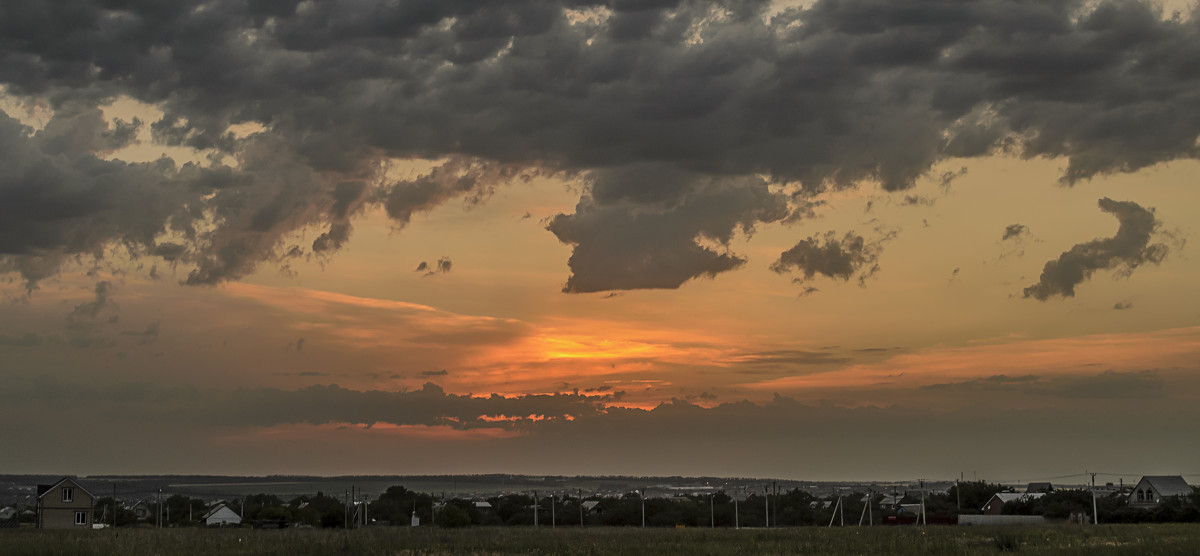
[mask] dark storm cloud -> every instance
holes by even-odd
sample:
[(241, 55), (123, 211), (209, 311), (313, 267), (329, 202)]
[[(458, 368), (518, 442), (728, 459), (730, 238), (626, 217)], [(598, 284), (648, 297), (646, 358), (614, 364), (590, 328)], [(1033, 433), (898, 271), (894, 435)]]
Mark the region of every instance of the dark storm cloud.
[(880, 240), (870, 241), (850, 231), (840, 238), (833, 231), (825, 233), (823, 237), (815, 236), (802, 240), (781, 255), (771, 266), (771, 270), (780, 274), (795, 270), (803, 274), (795, 280), (801, 282), (811, 280), (818, 274), (834, 279), (846, 281), (856, 277), (861, 284), (878, 270), (877, 262), (882, 242), (891, 237)]
[[(367, 204), (381, 204), (401, 227), (416, 213), (460, 197), (474, 203), (519, 172), (591, 172), (594, 183), (573, 214), (555, 217), (550, 230), (574, 248), (567, 292), (672, 286), (739, 267), (745, 259), (695, 242), (698, 237), (720, 241), (736, 229), (810, 212), (799, 203), (781, 209), (756, 176), (799, 186), (804, 200), (828, 188), (873, 181), (890, 191), (906, 189), (943, 159), (1007, 152), (1026, 157), (1063, 157), (1065, 183), (1199, 155), (1200, 22), (1193, 18), (1164, 19), (1152, 4), (1129, 1), (826, 1), (768, 16), (769, 0), (702, 0), (628, 4), (605, 0), (388, 2), (384, 0), (148, 2), (6, 0), (0, 8), (0, 81), (13, 96), (49, 99), (56, 119), (35, 135), (6, 118), (0, 121), (0, 160), (8, 170), (0, 183), (0, 272), (18, 272), (31, 284), (55, 272), (70, 255), (95, 255), (116, 243), (136, 254), (153, 254), (160, 242), (185, 247), (162, 252), (187, 267), (189, 284), (215, 284), (279, 259), (283, 235), (311, 225), (325, 230), (312, 244), (313, 253), (333, 253), (350, 238), (350, 219)], [(207, 149), (238, 164), (177, 168), (171, 163), (129, 164), (97, 158), (133, 140), (142, 122), (100, 122), (95, 107), (122, 95), (158, 106), (165, 116), (147, 126), (156, 141)], [(451, 159), (442, 173), (389, 184), (378, 169), (385, 158)], [(623, 225), (669, 238), (644, 246), (621, 239)], [(263, 132), (239, 137), (231, 125), (256, 123)], [(507, 169), (480, 173), (463, 165)]]
[(1169, 251), (1165, 244), (1150, 244), (1150, 238), (1161, 224), (1155, 217), (1153, 209), (1146, 209), (1132, 202), (1104, 198), (1099, 201), (1100, 209), (1117, 217), (1120, 224), (1117, 232), (1113, 237), (1098, 239), (1075, 245), (1056, 259), (1046, 263), (1038, 282), (1024, 289), (1024, 296), (1044, 301), (1054, 294), (1063, 297), (1074, 297), (1076, 287), (1091, 276), (1096, 270), (1115, 269), (1126, 275), (1145, 263), (1159, 264)]

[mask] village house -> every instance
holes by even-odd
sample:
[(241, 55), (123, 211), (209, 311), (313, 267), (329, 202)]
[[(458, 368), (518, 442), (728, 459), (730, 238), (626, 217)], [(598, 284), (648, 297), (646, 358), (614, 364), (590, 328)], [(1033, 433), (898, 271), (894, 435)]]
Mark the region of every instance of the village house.
[(1014, 501), (1039, 498), (1045, 494), (1042, 492), (1030, 492), (1024, 493), (1002, 492), (993, 495), (985, 504), (981, 510), (986, 515), (999, 515), (1003, 513), (1003, 507), (1006, 503)]
[(138, 521), (147, 521), (150, 517), (151, 508), (145, 501), (140, 500), (126, 507), (126, 509), (134, 513), (135, 519)]
[(205, 525), (212, 526), (241, 525), (241, 516), (235, 512), (226, 504), (222, 502), (215, 505), (201, 518)]
[(1129, 494), (1129, 506), (1144, 508), (1154, 507), (1168, 497), (1181, 497), (1190, 495), (1193, 491), (1191, 486), (1179, 475), (1173, 476), (1143, 476)]
[(92, 511), (95, 497), (72, 478), (66, 477), (52, 485), (37, 485), (37, 506), (36, 523), (38, 528), (51, 529), (66, 529), (71, 528), (92, 529)]

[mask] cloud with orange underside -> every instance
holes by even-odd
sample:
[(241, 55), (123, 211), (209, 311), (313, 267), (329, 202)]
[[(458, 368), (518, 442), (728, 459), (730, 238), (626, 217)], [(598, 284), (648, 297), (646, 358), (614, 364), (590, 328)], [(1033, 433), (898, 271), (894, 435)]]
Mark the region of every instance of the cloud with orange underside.
[(370, 298), (299, 288), (283, 288), (235, 283), (221, 287), (228, 295), (268, 306), (286, 317), (278, 320), (295, 334), (310, 338), (318, 334), (345, 349), (378, 352), (377, 358), (393, 358), (407, 362), (419, 361), (431, 368), (449, 370), (436, 381), (452, 391), (521, 394), (560, 391), (562, 383), (583, 383), (583, 387), (594, 386), (600, 381), (622, 376), (645, 378), (644, 373), (666, 373), (670, 369), (701, 362), (729, 359), (731, 349), (712, 347), (728, 342), (711, 333), (648, 327), (634, 322), (558, 317), (535, 323), (506, 318), (459, 314), (430, 306), (400, 301)]

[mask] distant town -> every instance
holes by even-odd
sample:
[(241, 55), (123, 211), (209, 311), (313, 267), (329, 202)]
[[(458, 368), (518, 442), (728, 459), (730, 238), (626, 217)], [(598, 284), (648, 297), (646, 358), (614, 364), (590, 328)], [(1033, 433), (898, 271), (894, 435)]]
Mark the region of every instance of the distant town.
[(1011, 525), (1053, 522), (1094, 523), (1200, 522), (1200, 490), (1178, 475), (1143, 476), (1135, 482), (1069, 483), (1044, 481), (1005, 485), (981, 480), (890, 482), (833, 482), (709, 477), (577, 477), (492, 474), (452, 476), (238, 477), (210, 476), (84, 476), (0, 475), (0, 528), (93, 529), (140, 527), (352, 528), (373, 526), (442, 527), (499, 526), (562, 527), (616, 526), (765, 528), (770, 527), (873, 525)]

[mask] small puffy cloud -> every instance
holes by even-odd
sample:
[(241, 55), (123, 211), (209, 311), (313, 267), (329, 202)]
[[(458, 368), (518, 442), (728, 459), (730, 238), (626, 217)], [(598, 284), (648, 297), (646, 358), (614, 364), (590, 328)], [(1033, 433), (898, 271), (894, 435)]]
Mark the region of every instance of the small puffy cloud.
[(421, 371), (420, 376), (425, 377), (432, 377), (447, 376), (448, 372), (446, 369), (434, 370)]
[(424, 276), (429, 276), (441, 273), (448, 273), (452, 270), (453, 264), (449, 257), (441, 257), (432, 264), (425, 261), (420, 262), (414, 271), (424, 273)]
[(1113, 305), (1113, 310), (1128, 310), (1133, 308), (1133, 303), (1129, 301), (1120, 301)]
[(1007, 225), (1000, 241), (1004, 241), (1012, 239), (1017, 240), (1028, 233), (1028, 227), (1022, 224), (1015, 224)]
[(1024, 297), (1045, 301), (1051, 296), (1074, 297), (1076, 286), (1087, 280), (1096, 270), (1115, 269), (1120, 273), (1127, 275), (1143, 264), (1159, 264), (1168, 253), (1168, 246), (1160, 243), (1150, 244), (1151, 237), (1160, 225), (1154, 214), (1154, 210), (1144, 208), (1133, 202), (1102, 198), (1099, 202), (1100, 209), (1116, 217), (1120, 224), (1117, 232), (1112, 238), (1102, 238), (1075, 245), (1056, 259), (1046, 263), (1038, 282), (1024, 289)]
[(800, 241), (795, 246), (781, 253), (779, 258), (770, 267), (774, 272), (782, 274), (792, 271), (800, 272), (802, 276), (795, 280), (799, 282), (808, 281), (819, 275), (837, 280), (848, 281), (853, 278), (857, 278), (861, 284), (879, 269), (877, 262), (883, 242), (891, 237), (870, 241), (853, 232), (848, 232), (839, 238), (835, 232), (831, 231), (821, 236), (813, 236)]

